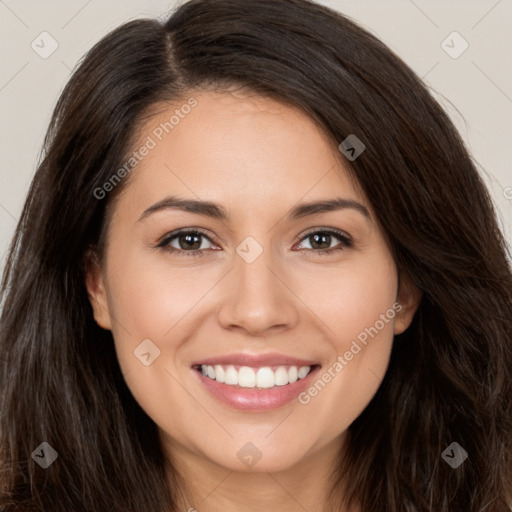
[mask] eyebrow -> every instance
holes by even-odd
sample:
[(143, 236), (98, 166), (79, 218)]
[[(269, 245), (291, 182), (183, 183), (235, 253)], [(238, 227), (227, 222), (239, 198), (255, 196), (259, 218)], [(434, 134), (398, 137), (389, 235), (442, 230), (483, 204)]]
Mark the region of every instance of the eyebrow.
[[(180, 198), (175, 196), (168, 196), (149, 207), (142, 213), (137, 222), (139, 222), (156, 212), (169, 209), (176, 209), (215, 219), (225, 221), (229, 221), (230, 217), (226, 210), (219, 204), (213, 202), (207, 201)], [(342, 198), (329, 199), (306, 203), (301, 204), (292, 209), (287, 216), (287, 220), (290, 221), (321, 213), (346, 209), (352, 209), (360, 213), (368, 219), (371, 219), (369, 211), (365, 206), (351, 199)]]

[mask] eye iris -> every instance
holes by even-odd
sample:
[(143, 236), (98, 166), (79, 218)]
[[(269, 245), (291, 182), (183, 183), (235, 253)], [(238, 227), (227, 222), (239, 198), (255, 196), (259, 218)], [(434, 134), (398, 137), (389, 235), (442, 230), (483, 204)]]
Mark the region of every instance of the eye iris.
[[(199, 250), (201, 246), (201, 239), (202, 235), (195, 233), (189, 233), (178, 236), (178, 240), (180, 248), (184, 250), (188, 249), (195, 250)], [(309, 236), (312, 248), (321, 250), (330, 248), (332, 235), (328, 233), (324, 232), (319, 232)]]
[(193, 249), (195, 250), (200, 248), (201, 244), (200, 235), (194, 234), (187, 234), (179, 237), (179, 242), (180, 248), (185, 249)]
[[(315, 234), (310, 236), (310, 241), (312, 240), (311, 246), (314, 248), (319, 249), (326, 249), (330, 247), (331, 243), (331, 235), (330, 235), (326, 233), (317, 233)], [(324, 244), (324, 246), (321, 245)]]

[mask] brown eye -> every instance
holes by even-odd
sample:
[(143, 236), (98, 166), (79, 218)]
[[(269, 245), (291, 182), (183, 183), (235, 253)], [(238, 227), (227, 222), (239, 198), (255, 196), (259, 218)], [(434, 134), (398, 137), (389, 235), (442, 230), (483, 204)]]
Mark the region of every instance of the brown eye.
[[(327, 230), (319, 230), (313, 231), (305, 235), (301, 240), (301, 245), (306, 241), (309, 243), (310, 247), (306, 247), (307, 250), (322, 254), (327, 254), (337, 250), (344, 249), (352, 246), (352, 241), (347, 235), (340, 231), (329, 229)], [(332, 245), (336, 240), (340, 242), (336, 245)]]
[(177, 239), (178, 243), (180, 249), (187, 250), (187, 249), (198, 250), (201, 246), (201, 241), (202, 235), (196, 234), (188, 234), (184, 235), (180, 235)]
[(192, 256), (201, 254), (205, 250), (212, 248), (207, 245), (212, 243), (208, 236), (202, 232), (189, 230), (189, 231), (182, 230), (178, 232), (172, 233), (164, 238), (157, 246), (166, 250), (172, 253), (176, 253), (188, 256)]
[(313, 249), (326, 249), (330, 248), (331, 244), (331, 240), (332, 238), (330, 234), (324, 233), (316, 233), (308, 237), (311, 245)]

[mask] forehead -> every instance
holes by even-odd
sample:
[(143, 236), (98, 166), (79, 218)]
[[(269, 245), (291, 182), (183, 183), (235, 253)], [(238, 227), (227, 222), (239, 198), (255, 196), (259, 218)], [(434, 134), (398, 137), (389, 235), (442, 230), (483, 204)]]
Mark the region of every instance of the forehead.
[(131, 174), (127, 188), (122, 195), (133, 196), (131, 204), (136, 203), (140, 208), (169, 194), (206, 199), (226, 205), (230, 208), (258, 213), (270, 209), (288, 206), (301, 200), (320, 198), (324, 199), (340, 195), (365, 203), (364, 196), (346, 168), (342, 157), (334, 144), (311, 118), (297, 108), (261, 96), (227, 92), (203, 92), (195, 93), (171, 104), (164, 103), (156, 106), (153, 113), (139, 128), (133, 150), (147, 148)]

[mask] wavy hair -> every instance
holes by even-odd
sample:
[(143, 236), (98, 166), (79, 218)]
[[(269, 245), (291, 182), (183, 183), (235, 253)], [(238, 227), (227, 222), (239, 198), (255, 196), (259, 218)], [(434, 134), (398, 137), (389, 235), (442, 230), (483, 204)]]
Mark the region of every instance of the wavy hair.
[[(404, 334), (395, 337), (388, 371), (376, 395), (349, 428), (349, 443), (332, 478), (330, 499), (333, 508), (360, 506), (364, 512), (508, 512), (512, 499), (512, 278), (506, 243), (497, 223), (494, 207), (476, 166), (456, 129), (420, 79), (382, 42), (342, 14), (308, 0), (190, 0), (175, 10), (166, 21), (143, 19), (124, 24), (99, 41), (79, 64), (56, 104), (40, 160), (11, 247), (2, 282), (0, 330), (0, 506), (7, 512), (165, 512), (176, 510), (180, 488), (176, 470), (166, 460), (157, 439), (157, 427), (134, 400), (121, 375), (111, 334), (95, 324), (85, 286), (84, 256), (89, 247), (101, 245), (112, 205), (127, 179), (102, 200), (94, 194), (124, 162), (141, 121), (158, 103), (186, 98), (189, 91), (235, 86), (298, 107), (320, 126), (336, 146), (352, 133), (365, 143), (365, 153), (346, 166), (368, 198), (387, 236), (399, 273), (406, 273), (424, 294), (412, 325)], [(45, 440), (58, 451), (58, 461), (43, 471), (30, 455)], [(454, 469), (442, 459), (443, 451), (455, 441), (470, 455), (467, 461)]]

